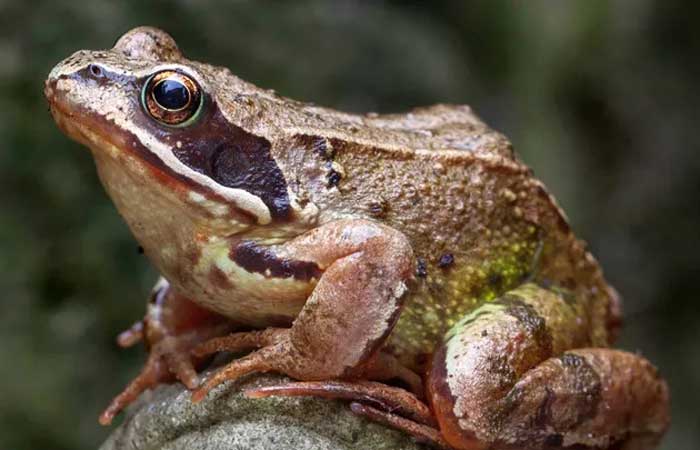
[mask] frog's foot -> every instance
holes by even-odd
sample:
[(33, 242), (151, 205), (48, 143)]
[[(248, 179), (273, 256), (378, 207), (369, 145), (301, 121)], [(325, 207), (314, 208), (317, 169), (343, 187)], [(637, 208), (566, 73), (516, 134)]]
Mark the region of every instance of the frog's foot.
[[(151, 344), (148, 358), (141, 371), (113, 400), (100, 416), (99, 421), (102, 425), (109, 425), (115, 416), (123, 409), (138, 398), (141, 393), (162, 383), (168, 383), (177, 380), (181, 382), (189, 389), (196, 389), (200, 384), (196, 369), (205, 359), (191, 356), (191, 349), (203, 340), (209, 339), (213, 336), (224, 333), (231, 329), (229, 325), (220, 324), (216, 326), (197, 329), (187, 333), (175, 336), (167, 336), (156, 342)], [(124, 346), (123, 332), (118, 339), (120, 346)], [(128, 339), (129, 346), (134, 344), (133, 339)]]
[(159, 384), (178, 380), (190, 389), (196, 389), (200, 383), (196, 370), (207, 359), (191, 355), (192, 349), (200, 343), (231, 331), (232, 325), (218, 316), (203, 310), (188, 300), (173, 293), (165, 282), (161, 281), (156, 286), (148, 306), (146, 317), (118, 336), (117, 342), (120, 347), (130, 347), (143, 340), (149, 350), (148, 358), (141, 371), (110, 404), (99, 417), (99, 422), (103, 425), (108, 425), (119, 412), (135, 400), (142, 392)]
[(438, 448), (450, 449), (451, 448), (442, 437), (432, 413), (426, 404), (419, 400), (417, 396), (403, 389), (372, 381), (352, 381), (330, 380), (331, 381), (297, 382), (268, 386), (248, 390), (244, 393), (251, 398), (262, 398), (272, 396), (309, 396), (347, 400), (351, 401), (351, 410), (355, 413), (369, 419), (406, 432), (419, 442), (428, 444)]

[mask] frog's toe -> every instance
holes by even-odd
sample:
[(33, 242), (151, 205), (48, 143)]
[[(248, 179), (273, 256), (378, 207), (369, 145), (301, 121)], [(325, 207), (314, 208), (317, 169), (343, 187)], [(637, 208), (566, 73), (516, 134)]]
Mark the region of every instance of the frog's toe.
[(165, 360), (170, 371), (174, 376), (190, 390), (196, 389), (199, 385), (200, 381), (194, 366), (190, 353), (186, 351), (180, 351), (178, 352), (172, 352), (164, 355)]
[(195, 357), (204, 357), (219, 352), (225, 351), (233, 353), (247, 351), (273, 345), (288, 337), (289, 330), (280, 328), (266, 328), (268, 329), (245, 332), (238, 332), (223, 336), (213, 338), (199, 344), (193, 348), (192, 353)]
[(404, 417), (391, 412), (384, 411), (362, 403), (356, 402), (352, 402), (350, 406), (353, 413), (367, 418), (373, 421), (402, 431), (413, 437), (417, 442), (422, 443), (441, 450), (453, 450), (453, 447), (448, 444), (442, 436), (440, 430), (434, 427), (413, 421)]
[(143, 340), (144, 336), (144, 322), (145, 321), (141, 320), (136, 322), (128, 329), (120, 333), (117, 338), (117, 344), (122, 348), (126, 348), (130, 347)]
[(209, 392), (220, 384), (227, 381), (234, 381), (248, 374), (256, 372), (266, 372), (277, 369), (273, 363), (281, 352), (277, 345), (266, 347), (249, 354), (228, 364), (216, 372), (209, 378), (197, 389), (192, 394), (192, 401), (197, 403), (204, 399)]
[(131, 381), (124, 389), (124, 390), (113, 399), (110, 404), (102, 413), (99, 418), (99, 423), (103, 425), (109, 425), (117, 414), (138, 398), (143, 391), (156, 386), (162, 382), (171, 381), (173, 376), (168, 369), (160, 355), (154, 352), (150, 354), (148, 359), (138, 376)]
[(262, 398), (272, 396), (310, 396), (346, 400), (363, 403), (398, 416), (404, 417), (408, 420), (435, 428), (436, 423), (428, 406), (411, 393), (404, 389), (377, 382), (360, 380), (354, 381), (334, 380), (320, 381), (294, 382), (246, 390), (245, 395), (252, 398)]

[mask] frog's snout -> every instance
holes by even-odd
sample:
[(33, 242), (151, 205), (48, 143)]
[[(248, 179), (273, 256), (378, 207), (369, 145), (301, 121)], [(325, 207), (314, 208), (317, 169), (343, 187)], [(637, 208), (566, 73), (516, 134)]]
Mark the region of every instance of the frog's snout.
[(65, 92), (60, 86), (61, 78), (53, 76), (53, 71), (46, 80), (44, 86), (44, 95), (49, 105), (50, 110), (55, 117), (56, 114), (56, 110), (67, 110), (68, 108)]
[(54, 100), (56, 84), (56, 80), (49, 77), (45, 82), (44, 89), (44, 96), (51, 105), (53, 98)]
[(72, 75), (79, 67), (79, 62), (84, 54), (84, 51), (80, 51), (73, 54), (53, 67), (46, 80), (44, 86), (44, 95), (52, 109), (60, 102), (64, 100), (65, 95), (61, 95), (62, 90), (61, 81)]
[(61, 94), (61, 89), (58, 87), (59, 79), (49, 76), (45, 82), (44, 87), (44, 95), (48, 103), (49, 109), (54, 119), (57, 119), (61, 111), (67, 112), (68, 110), (66, 103), (65, 96)]

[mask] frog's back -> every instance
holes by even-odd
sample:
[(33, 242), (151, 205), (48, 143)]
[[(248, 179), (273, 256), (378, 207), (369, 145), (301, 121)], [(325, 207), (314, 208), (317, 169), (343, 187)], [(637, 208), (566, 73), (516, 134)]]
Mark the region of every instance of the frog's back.
[[(513, 221), (504, 216), (508, 212), (522, 216), (524, 210), (517, 209), (518, 197), (526, 198), (533, 188), (550, 200), (540, 183), (532, 178), (530, 169), (520, 162), (507, 138), (487, 126), (465, 105), (440, 105), (418, 108), (404, 114), (368, 115), (348, 114), (329, 109), (303, 105), (305, 121), (299, 121), (289, 129), (290, 142), (285, 142), (277, 156), (299, 197), (307, 198), (320, 207), (322, 223), (338, 218), (363, 216), (389, 225), (407, 235), (412, 242), (415, 250), (428, 260), (436, 260), (446, 253), (456, 255), (473, 244), (473, 240), (480, 231), (499, 229), (505, 224)], [(554, 202), (549, 202), (550, 208), (558, 220), (564, 220)]]
[[(407, 306), (388, 343), (389, 348), (411, 365), (412, 359), (430, 351), (449, 326), (483, 302), (493, 299), (528, 279), (538, 279), (584, 293), (596, 290), (600, 306), (595, 314), (604, 318), (611, 299), (597, 264), (573, 235), (562, 212), (542, 184), (516, 156), (508, 139), (488, 127), (465, 106), (436, 105), (402, 114), (367, 116), (351, 116), (350, 122), (362, 117), (362, 126), (336, 127), (326, 132), (297, 134), (297, 145), (315, 148), (314, 152), (302, 152), (306, 161), (297, 160), (295, 166), (308, 168), (293, 175), (304, 194), (320, 207), (322, 223), (344, 217), (364, 216), (384, 223), (404, 233), (411, 241), (418, 264), (416, 282)], [(330, 118), (337, 124), (348, 122), (346, 114)], [(310, 166), (327, 168), (310, 176)], [(597, 342), (606, 341), (602, 331)]]
[(399, 153), (403, 151), (411, 152), (434, 151), (441, 152), (464, 151), (483, 158), (503, 158), (515, 161), (515, 155), (509, 142), (503, 135), (491, 129), (466, 105), (437, 104), (432, 106), (416, 108), (408, 112), (393, 114), (351, 114), (306, 104), (300, 104), (299, 115), (288, 117), (295, 122), (288, 127), (304, 134), (327, 136)]

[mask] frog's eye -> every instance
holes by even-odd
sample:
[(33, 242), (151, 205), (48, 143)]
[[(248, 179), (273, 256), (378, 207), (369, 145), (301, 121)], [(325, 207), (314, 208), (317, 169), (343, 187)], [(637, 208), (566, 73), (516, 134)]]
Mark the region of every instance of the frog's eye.
[(165, 70), (152, 75), (145, 84), (142, 93), (142, 104), (151, 117), (165, 125), (174, 126), (186, 126), (193, 122), (199, 114), (203, 100), (199, 86), (192, 78), (182, 73), (171, 70)]

